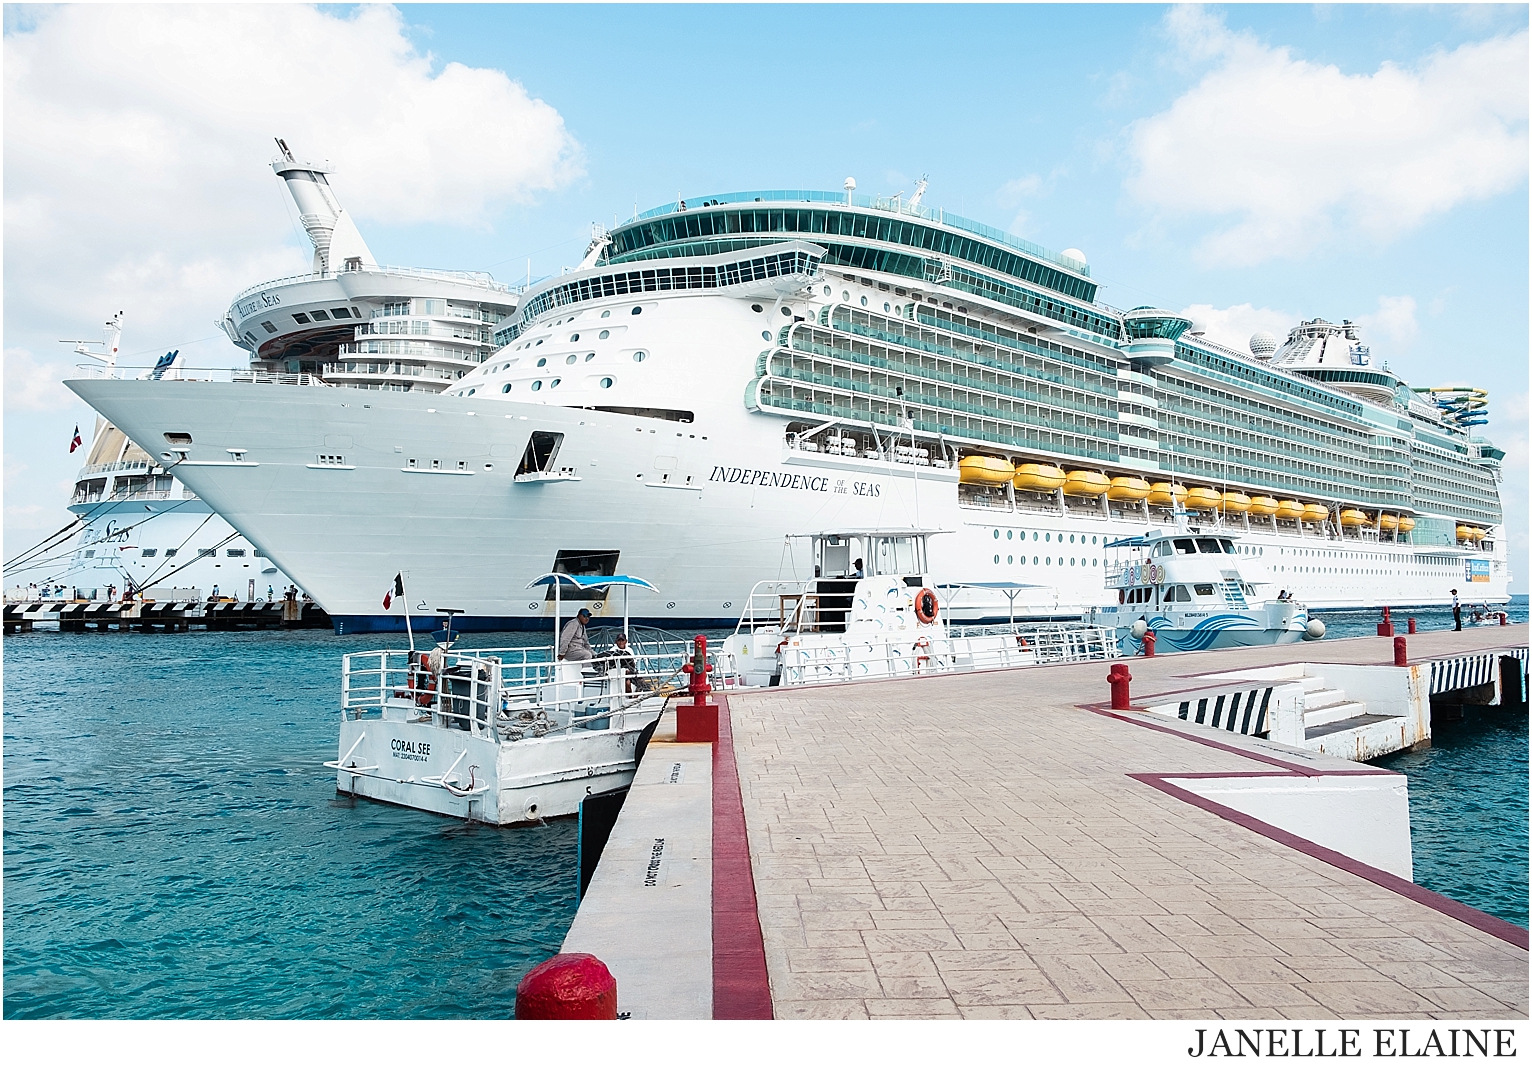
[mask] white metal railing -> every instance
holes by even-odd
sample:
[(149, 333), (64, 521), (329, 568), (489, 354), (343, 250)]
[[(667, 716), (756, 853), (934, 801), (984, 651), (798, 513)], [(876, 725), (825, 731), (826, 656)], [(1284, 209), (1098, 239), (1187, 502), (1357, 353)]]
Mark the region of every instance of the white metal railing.
[(77, 476), (79, 479), (118, 471), (147, 471), (157, 465), (147, 461), (123, 461), (119, 462), (95, 464), (82, 467)]
[(427, 652), (384, 650), (346, 654), (342, 666), (342, 717), (347, 720), (382, 717), (386, 709), (410, 711), (442, 728), (459, 729), (490, 739), (517, 740), (601, 725), (614, 711), (613, 700), (628, 705), (673, 694), (679, 688), (680, 666), (692, 658), (690, 641), (642, 642), (621, 656), (609, 649), (590, 661), (553, 662), (551, 648), (499, 648), (444, 653), (440, 672), (431, 671)]
[(307, 282), (331, 280), (350, 275), (373, 273), (435, 281), (452, 281), (501, 293), (514, 294), (523, 291), (522, 286), (511, 286), (496, 282), (488, 272), (443, 270), (413, 267), (373, 266), (359, 271), (315, 272), (278, 278), (254, 285), (236, 294), (230, 304), (237, 309), (238, 302), (247, 297), (272, 288)]
[[(196, 368), (180, 367), (166, 373), (162, 380), (172, 381), (253, 383), (329, 387), (319, 376), (307, 373), (282, 373), (263, 370), (236, 368)], [(77, 369), (82, 372), (76, 376), (82, 378), (120, 380), (145, 379), (152, 368), (117, 366), (112, 369), (99, 364), (78, 364)]]

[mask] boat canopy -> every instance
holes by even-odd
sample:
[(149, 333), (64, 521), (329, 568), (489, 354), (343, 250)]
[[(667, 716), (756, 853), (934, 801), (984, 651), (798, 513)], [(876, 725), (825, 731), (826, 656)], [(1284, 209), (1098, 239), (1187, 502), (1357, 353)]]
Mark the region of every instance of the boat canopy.
[(1047, 588), (1052, 586), (1005, 581), (997, 581), (995, 582), (955, 582), (939, 584), (936, 588), (947, 589), (954, 589), (971, 588), (995, 590), (1018, 590), (1042, 588)]
[(1139, 535), (1130, 537), (1122, 538), (1108, 542), (1103, 545), (1104, 548), (1139, 547), (1146, 546), (1152, 542), (1150, 537)]
[(548, 573), (530, 582), (526, 587), (531, 588), (541, 586), (557, 585), (583, 589), (610, 586), (638, 587), (658, 592), (657, 588), (644, 579), (628, 575), (574, 575), (563, 573)]

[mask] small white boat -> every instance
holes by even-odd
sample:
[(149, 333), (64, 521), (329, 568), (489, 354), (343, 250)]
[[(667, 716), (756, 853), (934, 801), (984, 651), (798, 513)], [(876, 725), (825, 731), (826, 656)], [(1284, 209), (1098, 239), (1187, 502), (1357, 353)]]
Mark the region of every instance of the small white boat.
[(725, 688), (788, 686), (905, 677), (1117, 657), (1116, 636), (1100, 626), (1069, 622), (960, 626), (949, 624), (948, 600), (960, 589), (999, 590), (1013, 602), (1019, 591), (1038, 587), (1011, 582), (931, 584), (926, 564), (928, 538), (941, 530), (876, 529), (809, 533), (816, 575), (809, 579), (761, 581), (752, 589), (734, 633), (726, 639), (716, 665)]
[[(338, 792), (498, 826), (528, 824), (577, 812), (584, 797), (627, 786), (691, 647), (683, 641), (641, 641), (626, 650), (603, 648), (589, 661), (557, 661), (554, 647), (454, 650), (450, 623), (429, 653), (400, 649), (350, 653), (343, 658), (339, 759), (323, 764), (335, 770)], [(531, 583), (584, 589), (654, 587), (635, 577), (549, 574)]]
[(1325, 627), (1321, 620), (1310, 618), (1306, 606), (1280, 592), (1275, 598), (1257, 590), (1272, 585), (1263, 571), (1237, 549), (1235, 536), (1226, 532), (1204, 533), (1183, 523), (1175, 531), (1160, 530), (1107, 543), (1106, 587), (1117, 592), (1118, 604), (1091, 609), (1086, 619), (1114, 631), (1122, 655), (1142, 654), (1146, 632), (1154, 633), (1156, 652), (1192, 651), (1286, 643), (1323, 638)]

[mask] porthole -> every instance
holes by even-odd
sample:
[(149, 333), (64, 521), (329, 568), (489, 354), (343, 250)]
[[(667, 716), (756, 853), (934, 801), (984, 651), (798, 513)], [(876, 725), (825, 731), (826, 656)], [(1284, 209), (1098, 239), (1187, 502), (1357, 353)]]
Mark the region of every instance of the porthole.
[(1044, 565), (1051, 565), (1051, 557), (1044, 557)]
[(643, 362), (647, 357), (647, 353), (641, 350), (633, 352), (633, 360), (636, 362)]
[(599, 384), (601, 388), (610, 388), (613, 384), (613, 379), (610, 377), (604, 377), (600, 379)]
[(868, 306), (868, 299), (866, 296), (862, 296), (860, 300), (860, 304), (864, 307)]
[(1000, 530), (999, 532), (998, 528), (993, 531), (994, 539), (998, 539), (1000, 535)]
[(560, 384), (561, 380), (560, 378), (553, 378), (550, 383), (550, 388), (556, 388)]
[(998, 554), (993, 557), (994, 563), (998, 565), (1000, 558)]
[(828, 285), (823, 286), (823, 294), (827, 297), (832, 296), (832, 288)]
[(547, 361), (546, 357), (539, 359), (536, 365), (539, 367), (543, 367), (547, 365)]
[(1044, 537), (1045, 541), (1051, 542), (1051, 533), (1047, 533)]
[(751, 307), (752, 311), (756, 313), (762, 313), (763, 309), (760, 304), (752, 304)]
[(539, 391), (542, 386), (542, 380), (534, 380), (531, 384), (532, 391)]
[(642, 306), (636, 306), (632, 308), (631, 314), (635, 316), (642, 313)]
[(1075, 535), (1071, 534), (1069, 540), (1069, 541), (1072, 545), (1075, 541)]
[(578, 342), (580, 338), (580, 334), (576, 333), (571, 335), (570, 340), (572, 342)]
[(502, 388), (502, 393), (507, 393), (511, 391), (512, 387), (512, 383), (506, 383)]
[(476, 388), (472, 388), (467, 391), (466, 395), (471, 396), (476, 393)]
[(576, 363), (578, 359), (577, 355), (572, 354), (566, 357), (566, 364), (572, 365)]
[(1035, 541), (1037, 541), (1039, 534), (1034, 531), (1031, 538)]
[(763, 339), (769, 341), (771, 338), (771, 332), (763, 330), (761, 335)]
[(789, 306), (785, 306), (781, 308), (781, 312), (784, 317), (792, 317), (792, 308)]
[(544, 339), (539, 339), (535, 342), (535, 346), (539, 346), (544, 343)]
[(1097, 537), (1093, 535), (1091, 543), (1093, 544), (1093, 545), (1097, 543)]
[(1075, 557), (1071, 557), (1068, 564), (1072, 567), (1076, 565), (1076, 561)]
[(890, 312), (891, 308), (889, 303), (885, 302), (883, 309), (885, 313)]
[(1007, 539), (1009, 540), (1013, 539), (1013, 531), (1009, 530), (1007, 532)]
[(1032, 561), (1033, 565), (1037, 565), (1039, 562), (1039, 557), (1035, 556)]
[(603, 330), (598, 334), (598, 339), (606, 340), (610, 337), (610, 330)]
[(585, 361), (590, 361), (594, 359), (595, 353), (592, 352), (585, 355)]
[(843, 291), (842, 296), (843, 301), (849, 302), (850, 296), (849, 291)]
[(604, 319), (610, 317), (611, 311), (609, 310), (604, 310), (600, 317)]
[(1092, 562), (1093, 567), (1098, 566), (1099, 566), (1099, 560), (1093, 559)]
[(1014, 564), (1014, 556), (1007, 555), (1007, 564)]

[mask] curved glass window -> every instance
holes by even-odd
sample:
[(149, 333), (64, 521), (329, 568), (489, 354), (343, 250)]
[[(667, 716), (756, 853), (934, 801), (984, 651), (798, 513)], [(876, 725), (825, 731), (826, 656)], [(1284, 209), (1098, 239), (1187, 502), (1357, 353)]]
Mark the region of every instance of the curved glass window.
[(598, 339), (606, 340), (610, 337), (610, 330), (602, 330), (599, 334)]
[(512, 387), (512, 383), (507, 383), (502, 386), (502, 393), (507, 393), (511, 391)]
[(531, 385), (532, 391), (539, 391), (542, 386), (541, 380), (534, 380)]
[(546, 357), (539, 359), (536, 365), (539, 367), (543, 367), (547, 365), (547, 361)]
[(613, 379), (610, 377), (604, 377), (600, 379), (599, 384), (601, 388), (610, 388), (613, 384)]

